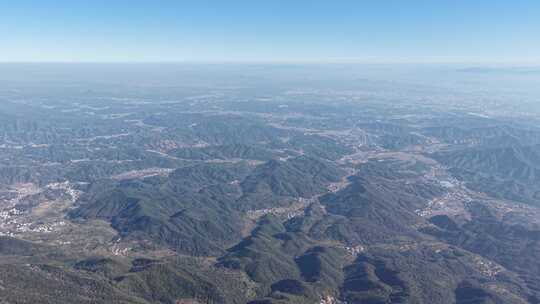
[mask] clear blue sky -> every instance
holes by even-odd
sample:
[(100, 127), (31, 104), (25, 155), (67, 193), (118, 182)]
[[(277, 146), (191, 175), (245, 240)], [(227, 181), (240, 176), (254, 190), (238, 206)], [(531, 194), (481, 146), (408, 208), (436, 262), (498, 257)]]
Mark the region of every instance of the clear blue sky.
[(0, 0), (0, 61), (312, 61), (405, 62), (457, 62), (540, 63), (540, 0), (373, 0), (369, 1), (327, 0), (249, 0), (244, 1), (226, 0), (205, 1), (159, 0)]

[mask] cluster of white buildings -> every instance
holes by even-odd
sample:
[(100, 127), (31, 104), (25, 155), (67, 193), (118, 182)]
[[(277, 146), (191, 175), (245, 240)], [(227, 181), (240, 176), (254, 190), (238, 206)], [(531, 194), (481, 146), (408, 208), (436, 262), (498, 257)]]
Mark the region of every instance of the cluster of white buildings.
[(24, 233), (50, 233), (68, 224), (66, 221), (57, 219), (46, 219), (41, 221), (39, 217), (34, 218), (31, 212), (19, 210), (16, 205), (27, 196), (48, 190), (62, 190), (68, 196), (71, 202), (75, 202), (80, 196), (81, 192), (74, 189), (69, 182), (61, 182), (57, 183), (52, 183), (40, 189), (33, 185), (21, 185), (16, 190), (18, 195), (12, 199), (1, 201), (0, 208), (0, 236), (13, 236)]

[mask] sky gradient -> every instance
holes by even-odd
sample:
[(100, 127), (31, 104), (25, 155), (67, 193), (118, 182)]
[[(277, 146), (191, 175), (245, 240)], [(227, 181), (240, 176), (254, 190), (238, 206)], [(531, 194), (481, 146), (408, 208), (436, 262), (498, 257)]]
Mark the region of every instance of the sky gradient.
[(540, 1), (466, 0), (374, 0), (370, 1), (266, 0), (237, 1), (233, 0), (198, 1), (78, 0), (0, 0), (0, 62), (7, 62), (218, 62), (312, 62), (411, 63), (452, 62), (540, 64)]

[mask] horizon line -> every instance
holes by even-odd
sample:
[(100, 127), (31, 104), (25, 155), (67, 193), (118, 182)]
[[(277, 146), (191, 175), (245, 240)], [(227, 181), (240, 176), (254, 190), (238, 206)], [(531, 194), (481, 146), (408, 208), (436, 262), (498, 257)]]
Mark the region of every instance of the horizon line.
[(474, 65), (511, 66), (522, 66), (527, 67), (536, 66), (540, 66), (540, 61), (475, 61), (471, 60), (457, 61), (395, 61), (391, 60), (383, 61), (342, 60), (268, 60), (262, 59), (260, 60), (135, 60), (131, 61), (127, 60), (24, 60), (4, 61), (0, 60), (0, 64), (202, 64), (212, 65), (243, 64), (256, 64), (267, 65), (279, 64), (302, 65), (338, 65), (343, 64), (366, 65)]

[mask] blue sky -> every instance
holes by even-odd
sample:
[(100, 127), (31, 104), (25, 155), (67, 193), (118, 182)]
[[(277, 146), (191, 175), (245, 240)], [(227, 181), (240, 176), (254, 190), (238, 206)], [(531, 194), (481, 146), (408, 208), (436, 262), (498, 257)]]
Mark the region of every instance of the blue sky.
[(540, 63), (540, 0), (393, 0), (350, 1), (346, 0), (309, 1), (305, 0), (217, 0), (177, 1), (161, 0), (33, 0), (0, 0), (0, 61), (83, 61), (98, 62), (199, 61), (353, 62), (420, 62)]

